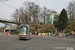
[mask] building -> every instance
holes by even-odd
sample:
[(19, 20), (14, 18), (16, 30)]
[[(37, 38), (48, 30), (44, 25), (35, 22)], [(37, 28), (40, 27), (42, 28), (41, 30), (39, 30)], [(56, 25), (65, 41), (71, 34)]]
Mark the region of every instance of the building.
[(8, 27), (4, 29), (4, 34), (6, 34), (8, 32), (12, 33), (17, 32), (17, 29), (16, 28)]
[(47, 14), (45, 17), (45, 24), (58, 24), (59, 14)]

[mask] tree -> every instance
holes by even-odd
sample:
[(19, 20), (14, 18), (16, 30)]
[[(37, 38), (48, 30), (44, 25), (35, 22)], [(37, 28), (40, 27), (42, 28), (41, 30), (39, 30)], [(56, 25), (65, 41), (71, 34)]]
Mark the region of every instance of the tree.
[(26, 1), (28, 2), (24, 2), (23, 6), (24, 4), (24, 9), (27, 11), (25, 11), (28, 17), (28, 23), (30, 23), (33, 10), (33, 7), (34, 3), (32, 2)]
[(7, 0), (0, 0), (1, 1), (9, 1)]
[(33, 14), (33, 22), (36, 23), (36, 22), (39, 23), (39, 21), (38, 17), (41, 17), (39, 16), (41, 8), (40, 9), (39, 5), (34, 5), (34, 6), (33, 10), (34, 8), (33, 12), (32, 16)]
[(67, 12), (64, 8), (61, 12), (61, 14), (59, 16), (59, 22), (58, 26), (59, 30), (63, 31), (67, 26), (68, 25), (68, 21)]
[(35, 22), (35, 19), (36, 17), (38, 21), (38, 13), (40, 12), (40, 8), (39, 5), (38, 5), (33, 2), (26, 1), (28, 2), (24, 2), (24, 6), (26, 7), (24, 7), (26, 11), (24, 11), (28, 14), (29, 20), (29, 24), (31, 22), (31, 18), (33, 18), (34, 19), (33, 22)]
[[(46, 14), (51, 13), (56, 13), (56, 11), (48, 9), (46, 9), (48, 8), (44, 6), (42, 9), (39, 5), (38, 5), (33, 2), (26, 1), (28, 2), (24, 2), (23, 5), (20, 9), (16, 9), (12, 16), (13, 16), (14, 21), (19, 23), (30, 24), (31, 20), (32, 21), (35, 23), (39, 23), (40, 21), (44, 21), (45, 24), (45, 19)], [(44, 17), (44, 20), (41, 19), (43, 19)]]
[(42, 9), (42, 13), (41, 14), (44, 19), (44, 25), (45, 23), (45, 17), (47, 13), (48, 15), (49, 9), (48, 11), (47, 7), (44, 6)]
[(73, 2), (70, 2), (67, 8), (68, 18), (69, 16), (71, 22), (72, 21), (75, 19), (75, 1), (71, 1)]
[(53, 10), (51, 10), (51, 13), (56, 14), (57, 14), (57, 11)]
[[(21, 23), (28, 24), (31, 22), (31, 18), (35, 19), (33, 21), (34, 23), (37, 18), (37, 21), (40, 21), (38, 19), (39, 15), (38, 17), (40, 10), (40, 9), (39, 5), (36, 4), (32, 2), (24, 2), (24, 6), (19, 9), (16, 9), (12, 16), (15, 22)], [(36, 16), (36, 19), (35, 18)]]

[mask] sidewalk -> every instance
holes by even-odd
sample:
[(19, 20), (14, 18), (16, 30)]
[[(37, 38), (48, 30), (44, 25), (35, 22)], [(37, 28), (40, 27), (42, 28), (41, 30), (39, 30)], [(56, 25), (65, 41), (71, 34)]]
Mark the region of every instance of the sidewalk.
[[(2, 34), (4, 33), (0, 34), (0, 36), (7, 36), (7, 34)], [(11, 36), (20, 36), (18, 35), (8, 35)], [(31, 35), (34, 36), (38, 36), (36, 35)]]
[(0, 36), (6, 36), (8, 35), (2, 34), (0, 34)]
[[(0, 34), (0, 36), (7, 36), (7, 34)], [(20, 36), (18, 35), (8, 35), (11, 36)]]

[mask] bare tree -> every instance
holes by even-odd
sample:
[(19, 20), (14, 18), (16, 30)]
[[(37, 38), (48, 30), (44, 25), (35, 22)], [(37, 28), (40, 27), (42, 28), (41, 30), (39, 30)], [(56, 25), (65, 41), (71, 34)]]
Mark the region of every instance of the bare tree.
[(13, 13), (12, 17), (13, 17), (15, 22), (20, 23), (29, 24), (27, 23), (28, 21), (28, 17), (24, 9), (21, 7), (20, 9), (16, 9), (15, 13)]
[(20, 22), (25, 24), (26, 22), (26, 24), (30, 23), (31, 19), (32, 16), (37, 14), (39, 11), (38, 7), (39, 8), (40, 7), (32, 2), (24, 2), (24, 6), (17, 10), (15, 12), (12, 16), (13, 16), (14, 20), (15, 21), (19, 23), (20, 23)]
[(23, 7), (27, 10), (24, 12), (26, 12), (29, 18), (29, 20), (28, 18), (29, 22), (30, 24), (32, 14), (33, 12), (33, 7), (34, 3), (32, 2), (27, 2), (29, 1), (25, 2), (24, 1), (24, 6), (26, 7)]
[(4, 29), (4, 27), (0, 27), (0, 32), (4, 32), (5, 27)]
[(0, 1), (4, 2), (2, 1), (9, 1), (7, 0), (0, 0)]
[(71, 2), (70, 2), (67, 8), (67, 12), (69, 17), (71, 21), (73, 21), (75, 17), (75, 2), (73, 1)]
[(57, 11), (53, 10), (51, 10), (51, 13), (56, 14), (57, 14)]
[(44, 25), (45, 23), (45, 15), (48, 14), (48, 10), (47, 7), (44, 6), (42, 9), (42, 10), (41, 14), (44, 19)]
[(25, 11), (28, 15), (29, 19), (29, 24), (31, 20), (31, 16), (33, 18), (33, 22), (37, 22), (35, 21), (36, 19), (35, 18), (39, 19), (38, 18), (38, 15), (41, 9), (39, 6), (40, 5), (38, 5), (33, 2), (27, 2), (29, 1), (25, 2), (24, 1), (24, 6), (26, 7), (23, 7), (27, 10)]
[(13, 20), (13, 21), (18, 23), (19, 21), (18, 22), (19, 18), (18, 19), (19, 15), (18, 9), (16, 9), (16, 11), (12, 14)]
[(33, 9), (34, 9), (33, 12), (33, 20), (34, 18), (33, 22), (35, 23), (35, 22), (39, 23), (39, 19), (38, 19), (40, 16), (39, 17), (40, 13), (41, 7), (40, 9), (39, 5), (35, 5)]
[(48, 14), (53, 13), (53, 14), (57, 14), (57, 11), (56, 11), (52, 9), (47, 9), (48, 13)]
[(28, 24), (31, 22), (31, 19), (34, 19), (32, 20), (35, 24), (35, 22), (39, 23), (43, 16), (44, 20), (43, 20), (45, 24), (45, 15), (49, 13), (56, 13), (56, 11), (48, 9), (46, 9), (48, 8), (44, 6), (41, 10), (41, 7), (33, 2), (26, 1), (28, 2), (24, 2), (22, 7), (19, 9), (15, 9), (17, 10), (13, 13), (12, 17), (13, 16), (15, 22), (21, 23)]

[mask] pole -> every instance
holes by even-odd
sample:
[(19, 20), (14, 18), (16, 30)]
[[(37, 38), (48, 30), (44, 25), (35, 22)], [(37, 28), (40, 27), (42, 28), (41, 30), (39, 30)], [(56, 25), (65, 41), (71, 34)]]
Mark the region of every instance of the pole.
[(46, 25), (46, 34), (47, 32), (47, 23)]
[(63, 31), (63, 38), (64, 36), (64, 29)]
[(28, 16), (28, 25), (29, 23), (29, 14)]
[[(37, 25), (37, 32), (39, 35), (38, 24)], [(38, 22), (36, 23), (39, 23), (38, 18), (37, 16), (37, 21)]]
[(46, 21), (46, 34), (47, 32), (47, 19)]

